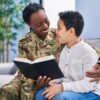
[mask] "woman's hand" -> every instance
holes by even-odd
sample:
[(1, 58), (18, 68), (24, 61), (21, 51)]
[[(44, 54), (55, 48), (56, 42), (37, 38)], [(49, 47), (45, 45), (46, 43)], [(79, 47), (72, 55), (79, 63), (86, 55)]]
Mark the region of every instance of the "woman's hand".
[(98, 64), (96, 64), (93, 69), (94, 70), (88, 71), (86, 72), (86, 76), (94, 79), (90, 80), (90, 82), (94, 82), (97, 81), (98, 82), (100, 78), (100, 65)]
[(43, 93), (42, 95), (43, 95), (49, 100), (53, 100), (54, 96), (63, 91), (63, 87), (62, 84), (55, 84), (51, 86), (50, 86), (47, 88), (46, 89)]
[(36, 82), (38, 86), (42, 87), (48, 84), (48, 83), (51, 79), (49, 77), (45, 76), (41, 77), (43, 76), (39, 76)]

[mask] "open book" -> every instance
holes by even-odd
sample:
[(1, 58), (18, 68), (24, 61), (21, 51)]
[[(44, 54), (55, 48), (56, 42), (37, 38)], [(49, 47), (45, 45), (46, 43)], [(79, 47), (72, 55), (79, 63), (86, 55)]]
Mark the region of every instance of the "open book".
[(55, 79), (64, 77), (63, 74), (60, 69), (56, 61), (55, 60), (54, 56), (52, 55), (43, 57), (39, 58), (35, 59), (37, 60), (31, 61), (30, 60), (23, 58), (16, 58), (13, 60), (15, 64), (20, 70), (27, 78), (36, 79), (40, 76), (46, 76), (52, 78), (50, 79)]

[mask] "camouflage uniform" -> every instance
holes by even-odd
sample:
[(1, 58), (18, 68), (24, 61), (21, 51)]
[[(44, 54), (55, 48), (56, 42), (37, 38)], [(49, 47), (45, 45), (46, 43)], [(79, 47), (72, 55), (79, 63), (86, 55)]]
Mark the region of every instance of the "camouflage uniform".
[[(19, 41), (19, 56), (25, 58), (29, 58), (27, 59), (33, 60), (42, 56), (50, 55), (51, 54), (55, 55), (55, 56), (58, 61), (59, 54), (61, 49), (59, 45), (57, 43), (55, 36), (55, 31), (54, 29), (50, 29), (47, 36), (45, 40), (43, 41), (40, 39), (39, 39), (37, 35), (32, 31), (26, 34), (24, 38)], [(29, 79), (25, 78), (19, 71), (19, 74), (12, 82), (7, 85), (4, 86), (0, 91), (0, 98), (3, 98), (1, 99), (0, 100), (33, 100), (35, 93), (39, 88), (35, 83), (34, 80)]]

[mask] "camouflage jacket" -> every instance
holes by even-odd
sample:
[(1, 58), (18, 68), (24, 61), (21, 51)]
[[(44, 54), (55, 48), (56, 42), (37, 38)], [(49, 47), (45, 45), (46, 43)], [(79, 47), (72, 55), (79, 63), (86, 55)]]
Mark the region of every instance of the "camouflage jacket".
[[(31, 60), (33, 60), (42, 56), (44, 56), (52, 54), (56, 57), (57, 61), (58, 61), (59, 54), (61, 50), (61, 48), (58, 44), (56, 40), (55, 34), (55, 30), (54, 29), (50, 29), (47, 36), (45, 40), (43, 41), (40, 39), (39, 39), (37, 35), (32, 31), (26, 34), (24, 38), (19, 41), (19, 57), (27, 58)], [(3, 98), (1, 99), (0, 100), (35, 100), (33, 99), (36, 92), (39, 88), (35, 83), (34, 85), (34, 80), (28, 79), (25, 77), (19, 72), (18, 76), (10, 83), (4, 86), (0, 91), (0, 98)]]

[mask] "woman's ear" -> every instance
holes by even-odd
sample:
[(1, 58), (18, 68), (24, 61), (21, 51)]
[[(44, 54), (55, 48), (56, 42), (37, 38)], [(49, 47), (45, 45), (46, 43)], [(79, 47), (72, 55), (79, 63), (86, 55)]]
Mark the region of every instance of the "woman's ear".
[(27, 23), (28, 27), (29, 26), (31, 32), (33, 30), (30, 23)]
[(27, 23), (28, 26), (31, 27), (30, 23)]

